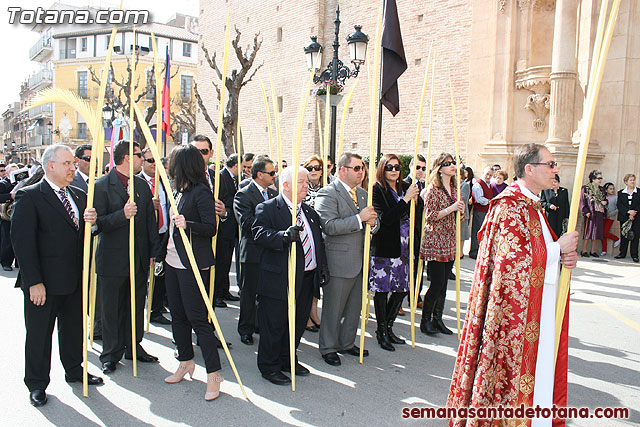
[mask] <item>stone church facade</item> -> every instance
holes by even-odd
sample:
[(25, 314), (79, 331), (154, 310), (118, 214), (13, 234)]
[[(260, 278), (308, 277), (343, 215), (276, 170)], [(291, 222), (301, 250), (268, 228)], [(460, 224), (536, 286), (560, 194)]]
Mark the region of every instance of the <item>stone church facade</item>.
[[(454, 152), (453, 127), (449, 89), (449, 74), (453, 83), (461, 156), (477, 173), (486, 165), (498, 163), (511, 173), (511, 156), (518, 145), (531, 142), (546, 143), (560, 162), (562, 185), (571, 188), (577, 155), (583, 105), (592, 63), (591, 59), (601, 0), (426, 0), (419, 2), (397, 0), (408, 67), (399, 80), (400, 112), (394, 118), (385, 110), (383, 116), (382, 151), (411, 154), (415, 143), (417, 115), (429, 48), (432, 42), (435, 50), (436, 75), (432, 141), (432, 153)], [(216, 52), (221, 64), (226, 15), (242, 33), (241, 46), (250, 44), (255, 33), (260, 32), (263, 42), (255, 64), (265, 63), (257, 76), (241, 90), (239, 108), (245, 151), (269, 153), (269, 142), (264, 104), (258, 78), (262, 79), (269, 95), (271, 77), (280, 108), (284, 158), (290, 161), (301, 91), (307, 74), (303, 49), (310, 41), (309, 36), (316, 35), (324, 48), (323, 67), (331, 60), (335, 12), (339, 2), (341, 23), (339, 56), (346, 64), (349, 60), (346, 38), (357, 24), (374, 41), (378, 2), (354, 0), (302, 0), (297, 2), (280, 0), (215, 0), (201, 4), (199, 43)], [(640, 3), (623, 0), (606, 66), (592, 131), (587, 171), (599, 167), (607, 180), (622, 188), (624, 173), (640, 173)], [(369, 120), (368, 77), (365, 63), (358, 77), (347, 80), (345, 93), (359, 81), (346, 115), (343, 150), (367, 155), (369, 148)], [(303, 158), (320, 150), (315, 103), (324, 104), (312, 97), (307, 105), (301, 150)], [(213, 119), (217, 123), (218, 105), (213, 84), (214, 74), (201, 54), (198, 67), (198, 88)], [(429, 135), (429, 95), (428, 91), (420, 133), (420, 151), (425, 154)], [(213, 139), (216, 135), (199, 113), (196, 128)], [(344, 98), (337, 113), (339, 132), (344, 103)], [(373, 61), (373, 47), (370, 43), (366, 60)], [(239, 66), (233, 55), (228, 66), (230, 70)]]

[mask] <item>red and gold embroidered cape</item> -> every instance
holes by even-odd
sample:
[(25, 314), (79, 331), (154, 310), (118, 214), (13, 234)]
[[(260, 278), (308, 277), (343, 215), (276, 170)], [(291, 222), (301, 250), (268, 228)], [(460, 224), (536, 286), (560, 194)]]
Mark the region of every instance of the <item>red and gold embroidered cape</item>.
[[(523, 195), (517, 185), (512, 185), (492, 200), (490, 210), (479, 234), (480, 246), (463, 330), (446, 407), (461, 407), (532, 406), (535, 376), (542, 296), (546, 263), (546, 247), (538, 214), (539, 204)], [(560, 342), (560, 348), (556, 364), (553, 402), (557, 407), (566, 406), (567, 373), (568, 303), (567, 303)], [(531, 419), (507, 420), (451, 419), (450, 426), (531, 426)], [(553, 426), (564, 426), (564, 420), (554, 420)]]

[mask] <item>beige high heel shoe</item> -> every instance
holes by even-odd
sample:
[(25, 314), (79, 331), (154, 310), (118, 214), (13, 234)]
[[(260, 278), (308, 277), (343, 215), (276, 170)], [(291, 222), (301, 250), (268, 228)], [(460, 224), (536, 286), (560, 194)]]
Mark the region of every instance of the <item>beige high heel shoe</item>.
[(185, 362), (181, 362), (175, 373), (164, 380), (165, 382), (170, 384), (177, 383), (183, 380), (186, 374), (189, 374), (190, 378), (193, 379), (193, 375), (195, 368), (195, 362), (192, 360)]
[[(224, 381), (221, 375), (217, 372), (213, 373), (207, 374), (207, 390), (204, 397), (206, 401), (214, 400), (219, 397), (220, 391), (220, 383)], [(210, 387), (215, 388), (214, 390), (210, 390)]]

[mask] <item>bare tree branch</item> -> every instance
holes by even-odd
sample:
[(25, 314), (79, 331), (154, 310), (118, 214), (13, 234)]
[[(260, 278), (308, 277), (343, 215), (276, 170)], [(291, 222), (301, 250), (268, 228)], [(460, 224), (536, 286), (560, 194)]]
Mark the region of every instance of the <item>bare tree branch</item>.
[(217, 135), (218, 129), (218, 128), (214, 123), (210, 116), (206, 107), (201, 97), (197, 88), (197, 83), (194, 83), (194, 93), (199, 107), (205, 119), (210, 126)]

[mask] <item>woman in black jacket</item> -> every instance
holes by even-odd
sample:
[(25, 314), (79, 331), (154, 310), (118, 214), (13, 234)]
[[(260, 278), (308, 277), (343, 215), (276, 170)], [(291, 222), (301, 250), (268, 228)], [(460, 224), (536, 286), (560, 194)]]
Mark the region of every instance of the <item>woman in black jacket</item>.
[(640, 192), (636, 185), (636, 176), (633, 174), (625, 174), (624, 179), (626, 187), (618, 192), (617, 206), (618, 210), (618, 217), (621, 227), (628, 220), (632, 220), (633, 239), (629, 239), (621, 235), (620, 254), (614, 257), (621, 260), (627, 256), (627, 249), (630, 245), (630, 253), (633, 260), (636, 264), (640, 261), (638, 257), (638, 250), (640, 238), (640, 220), (637, 213), (640, 209)]
[(560, 237), (563, 233), (563, 223), (569, 216), (569, 204), (568, 191), (565, 187), (560, 187), (560, 179), (557, 173), (553, 182), (553, 187), (542, 191), (540, 201), (544, 209), (548, 221), (551, 228), (557, 237)]
[[(378, 164), (376, 175), (376, 183), (373, 188), (373, 205), (379, 219), (380, 229), (373, 235), (371, 250), (372, 255), (369, 282), (369, 289), (374, 292), (374, 305), (377, 324), (376, 336), (379, 344), (384, 350), (395, 351), (393, 344), (405, 344), (405, 341), (397, 337), (392, 330), (393, 323), (409, 286), (409, 213), (410, 201), (417, 198), (419, 191), (417, 184), (410, 185), (402, 181), (402, 166), (399, 158), (393, 154), (386, 154)], [(390, 291), (391, 297), (387, 298)]]
[(190, 241), (198, 268), (206, 287), (209, 279), (209, 268), (215, 264), (211, 240), (216, 232), (216, 223), (214, 201), (206, 181), (204, 161), (198, 149), (191, 145), (182, 145), (172, 151), (170, 165), (170, 174), (175, 184), (177, 196), (176, 201), (180, 214), (172, 216), (168, 234), (167, 253), (165, 258), (166, 270), (166, 287), (172, 319), (172, 330), (178, 353), (178, 359), (181, 363), (175, 373), (164, 380), (168, 383), (176, 383), (181, 381), (188, 372), (192, 378), (195, 367), (191, 330), (196, 332), (203, 356), (207, 373), (207, 388), (204, 400), (215, 400), (219, 395), (220, 384), (223, 380), (219, 373), (221, 367), (213, 329), (208, 321), (208, 313), (200, 292), (184, 246), (178, 228), (184, 229)]

